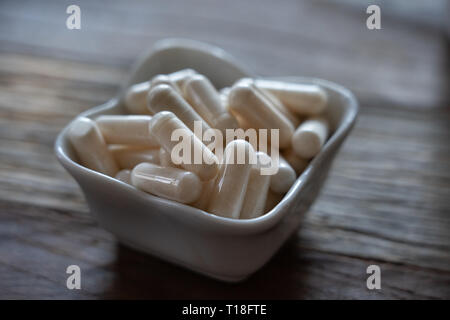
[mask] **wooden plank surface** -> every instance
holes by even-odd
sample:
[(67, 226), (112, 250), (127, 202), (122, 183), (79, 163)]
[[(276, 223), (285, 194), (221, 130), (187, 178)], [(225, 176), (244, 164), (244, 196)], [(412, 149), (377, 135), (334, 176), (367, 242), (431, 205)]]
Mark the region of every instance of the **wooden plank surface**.
[[(275, 7), (272, 1), (219, 2), (215, 1), (78, 1), (82, 11), (82, 30), (69, 32), (65, 26), (67, 1), (1, 1), (0, 9), (0, 298), (288, 298), (292, 299), (331, 298), (407, 299), (450, 298), (450, 240), (449, 59), (448, 42), (440, 30), (392, 16), (384, 17), (381, 31), (369, 31), (365, 26), (365, 12), (322, 1), (284, 1)], [(168, 36), (193, 38), (221, 46), (260, 74), (314, 76), (338, 82), (354, 91), (361, 103), (361, 113), (355, 128), (337, 158), (322, 193), (306, 216), (301, 228), (268, 264), (246, 282), (230, 285), (211, 280), (119, 245), (111, 234), (99, 228), (91, 216), (78, 186), (56, 161), (52, 145), (59, 130), (78, 113), (105, 101), (114, 95), (134, 59), (155, 41)], [(83, 269), (83, 290), (71, 291), (65, 288), (65, 268), (76, 263)], [(366, 267), (371, 264), (381, 265), (382, 290), (369, 291), (366, 287)]]

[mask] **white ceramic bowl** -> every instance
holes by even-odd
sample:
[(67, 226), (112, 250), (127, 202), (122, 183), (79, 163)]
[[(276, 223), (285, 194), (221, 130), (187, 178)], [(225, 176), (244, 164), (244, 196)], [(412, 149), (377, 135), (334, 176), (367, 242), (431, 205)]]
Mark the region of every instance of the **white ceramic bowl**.
[[(328, 92), (329, 100), (328, 117), (332, 125), (333, 133), (326, 143), (322, 151), (317, 155), (278, 205), (268, 213), (258, 218), (247, 220), (234, 220), (213, 215), (189, 206), (147, 194), (117, 180), (79, 165), (75, 154), (67, 137), (68, 126), (63, 129), (57, 138), (55, 148), (58, 159), (79, 184), (85, 196), (91, 211), (101, 225), (115, 235), (119, 241), (138, 250), (161, 258), (214, 278), (233, 282), (243, 280), (263, 266), (299, 226), (303, 215), (308, 209), (320, 191), (332, 162), (339, 148), (354, 124), (358, 109), (357, 101), (350, 91), (338, 85), (324, 80), (297, 77), (281, 78), (300, 83), (313, 83), (321, 85)], [(101, 114), (124, 114), (123, 93), (126, 88), (135, 83), (146, 81), (156, 74), (173, 72), (183, 68), (192, 68), (207, 76), (217, 88), (228, 86), (241, 77), (255, 77), (220, 48), (191, 40), (179, 39), (168, 39), (157, 42), (151, 51), (138, 61), (129, 79), (123, 86), (117, 96), (104, 104), (86, 111), (80, 115), (93, 118)]]

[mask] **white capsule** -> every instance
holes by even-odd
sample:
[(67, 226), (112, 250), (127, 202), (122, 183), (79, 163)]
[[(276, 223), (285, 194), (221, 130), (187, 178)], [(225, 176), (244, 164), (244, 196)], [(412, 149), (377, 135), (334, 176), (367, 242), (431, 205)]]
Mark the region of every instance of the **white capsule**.
[(253, 165), (250, 174), (242, 208), (240, 214), (240, 219), (248, 219), (255, 218), (261, 216), (264, 212), (266, 201), (270, 183), (271, 177), (270, 175), (261, 175), (261, 168), (270, 163), (270, 157), (266, 153), (262, 152), (256, 152), (257, 160), (257, 164)]
[(277, 97), (267, 90), (262, 89), (256, 86), (255, 84), (255, 80), (250, 78), (241, 78), (237, 83), (241, 85), (243, 85), (247, 84), (252, 86), (256, 89), (265, 97), (270, 101), (275, 108), (279, 111), (291, 122), (295, 129), (298, 125), (299, 125), (301, 121), (298, 115), (297, 115), (289, 109), (284, 106), (283, 104)]
[(295, 153), (300, 157), (306, 159), (310, 159), (319, 153), (328, 136), (329, 132), (329, 127), (328, 122), (325, 118), (317, 117), (315, 118), (311, 118), (303, 122), (296, 130), (292, 138), (292, 147)]
[(261, 90), (262, 94), (276, 107), (278, 111), (279, 111), (291, 122), (295, 129), (299, 125), (301, 121), (300, 118), (289, 109), (285, 107), (279, 99), (270, 92), (266, 90)]
[[(208, 207), (208, 212), (219, 216), (238, 219), (240, 214), (244, 199), (252, 166), (252, 161), (255, 161), (255, 152), (252, 146), (244, 140), (233, 140), (226, 146), (224, 156), (224, 163), (221, 165), (219, 175), (217, 176), (215, 185), (211, 193), (211, 198)], [(239, 163), (239, 152), (242, 157), (243, 163)]]
[(196, 201), (200, 196), (202, 184), (199, 178), (194, 173), (175, 168), (167, 167), (163, 167), (149, 163), (141, 163), (132, 170), (131, 177), (132, 184), (137, 188), (144, 191), (158, 196), (164, 198), (176, 201), (182, 203), (190, 203)]
[(181, 168), (181, 167), (173, 163), (172, 159), (171, 158), (171, 154), (164, 149), (165, 148), (161, 148), (160, 147), (159, 152), (160, 165), (164, 167), (172, 167)]
[(256, 86), (260, 88), (268, 91), (275, 95), (284, 104), (293, 111), (301, 115), (315, 115), (324, 111), (328, 100), (326, 92), (318, 85), (306, 84), (301, 84), (281, 81), (258, 79), (255, 82)]
[(244, 77), (237, 80), (233, 85), (234, 86), (239, 86), (254, 85), (254, 79), (248, 77)]
[(220, 97), (222, 104), (225, 108), (227, 111), (228, 109), (228, 96), (231, 89), (230, 87), (223, 87), (219, 92)]
[[(172, 151), (175, 147), (177, 148), (188, 149), (190, 143), (191, 151), (191, 156), (188, 162), (179, 164), (185, 169), (196, 173), (202, 181), (209, 180), (215, 177), (218, 171), (218, 159), (193, 133), (173, 112), (163, 111), (154, 115), (149, 125), (150, 132), (158, 143), (170, 154), (172, 155)], [(172, 133), (176, 130), (184, 134), (181, 142), (177, 140), (172, 141)], [(200, 163), (195, 163), (197, 154)], [(186, 136), (186, 142), (183, 137)]]
[(102, 115), (96, 118), (96, 122), (107, 144), (121, 144), (136, 145), (150, 147), (158, 147), (158, 145), (150, 135), (148, 129), (148, 125), (151, 119), (151, 116), (141, 115)]
[(236, 129), (238, 126), (237, 120), (228, 112), (222, 104), (219, 93), (217, 91), (208, 79), (202, 75), (196, 74), (186, 79), (183, 88), (184, 95), (192, 104), (192, 105), (197, 112), (204, 120), (208, 122), (211, 127), (218, 129), (225, 135), (225, 129)]
[(159, 74), (152, 78), (151, 82), (151, 86), (150, 90), (158, 85), (163, 84), (168, 85), (175, 89), (180, 95), (184, 97), (183, 94), (183, 93), (176, 83), (172, 81), (169, 75)]
[(116, 174), (115, 178), (127, 184), (130, 184), (131, 186), (131, 170), (125, 169), (120, 171)]
[(250, 84), (240, 84), (238, 83), (232, 87), (229, 96), (229, 107), (233, 114), (236, 114), (243, 118), (250, 127), (256, 129), (279, 129), (279, 147), (282, 148), (289, 146), (294, 129), (292, 123), (279, 111), (272, 105), (272, 103)]
[(178, 90), (173, 82), (168, 75), (161, 74), (154, 76), (151, 80), (151, 88), (161, 84), (165, 84), (173, 87), (177, 89)]
[(218, 160), (218, 163), (221, 164), (223, 163), (224, 154), (224, 150), (223, 145), (221, 148), (219, 147), (215, 149), (215, 153), (214, 153), (216, 156)]
[(186, 80), (191, 76), (196, 74), (197, 73), (195, 70), (187, 68), (188, 69), (183, 69), (168, 75), (169, 79), (174, 83), (180, 92), (184, 91), (182, 89)]
[(212, 191), (215, 184), (215, 178), (211, 179), (211, 180), (202, 182), (202, 191), (200, 197), (196, 201), (191, 204), (192, 206), (205, 211), (208, 206), (211, 194)]
[[(156, 86), (150, 90), (148, 97), (148, 108), (154, 113), (162, 111), (168, 111), (172, 112), (192, 131), (194, 131), (194, 122), (198, 120), (201, 125), (203, 134), (210, 127), (205, 121), (173, 87), (163, 84)], [(203, 139), (200, 135), (199, 139)]]
[[(239, 127), (245, 130), (250, 129), (251, 127), (247, 121), (246, 123), (246, 120), (241, 116), (237, 114), (234, 114), (234, 115), (237, 120), (239, 124)], [(270, 134), (269, 132), (269, 136), (270, 138)]]
[(137, 165), (143, 162), (148, 162), (156, 164), (159, 164), (159, 148), (155, 148), (151, 149), (139, 146), (114, 145), (108, 146), (108, 148), (115, 159), (117, 163), (121, 169), (132, 169)]
[(287, 192), (296, 181), (296, 175), (295, 171), (285, 159), (279, 154), (278, 169), (277, 173), (271, 176), (270, 187), (271, 190), (276, 193), (283, 194)]
[(147, 96), (151, 86), (150, 80), (145, 82), (140, 83), (132, 85), (126, 92), (124, 100), (125, 102), (125, 106), (128, 112), (134, 114), (152, 114), (147, 107)]
[(308, 160), (302, 158), (296, 155), (292, 148), (287, 148), (289, 149), (283, 150), (282, 154), (284, 158), (291, 166), (295, 171), (297, 175), (299, 175), (305, 170), (308, 165)]
[(82, 117), (75, 120), (69, 128), (68, 136), (71, 143), (75, 150), (77, 155), (80, 160), (81, 164), (93, 170), (100, 172), (109, 176), (114, 176), (118, 170), (118, 167), (109, 151), (101, 133), (98, 127), (94, 121), (84, 117)]

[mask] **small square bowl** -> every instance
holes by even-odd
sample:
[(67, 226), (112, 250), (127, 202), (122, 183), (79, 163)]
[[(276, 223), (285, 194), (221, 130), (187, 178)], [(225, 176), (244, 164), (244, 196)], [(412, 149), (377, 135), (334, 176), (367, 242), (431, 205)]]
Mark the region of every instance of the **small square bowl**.
[[(101, 226), (113, 233), (119, 241), (126, 245), (208, 276), (225, 281), (234, 282), (243, 280), (263, 266), (295, 231), (299, 227), (304, 213), (308, 210), (320, 191), (336, 153), (353, 126), (358, 110), (358, 103), (350, 91), (336, 84), (324, 80), (298, 77), (285, 77), (276, 79), (308, 84), (318, 84), (326, 90), (329, 96), (329, 106), (326, 116), (331, 124), (332, 134), (321, 151), (313, 160), (284, 197), (271, 211), (260, 217), (248, 220), (236, 220), (213, 215), (193, 207), (147, 194), (115, 179), (80, 165), (67, 136), (69, 124), (59, 134), (55, 143), (55, 151), (60, 162), (80, 185), (91, 211)], [(133, 84), (149, 80), (153, 75), (170, 73), (185, 68), (192, 68), (208, 77), (217, 88), (229, 86), (242, 77), (256, 77), (222, 49), (200, 42), (184, 39), (165, 39), (156, 43), (154, 47), (137, 62), (128, 80), (116, 96), (104, 104), (83, 112), (80, 116), (94, 118), (102, 114), (125, 114), (123, 99), (126, 88)]]

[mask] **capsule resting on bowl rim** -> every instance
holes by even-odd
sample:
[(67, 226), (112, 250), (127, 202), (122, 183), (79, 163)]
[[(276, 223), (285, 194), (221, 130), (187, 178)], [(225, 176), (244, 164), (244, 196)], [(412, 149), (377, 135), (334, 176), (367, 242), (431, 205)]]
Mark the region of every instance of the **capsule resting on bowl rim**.
[(194, 173), (176, 168), (168, 167), (163, 167), (149, 163), (141, 163), (132, 170), (131, 177), (132, 185), (139, 189), (157, 196), (183, 203), (190, 203), (196, 201), (200, 196), (202, 184), (199, 178)]
[(91, 169), (113, 177), (117, 173), (118, 167), (114, 159), (109, 151), (101, 133), (94, 120), (84, 117), (82, 117), (75, 120), (69, 128), (68, 135), (70, 141), (76, 152), (81, 164)]

